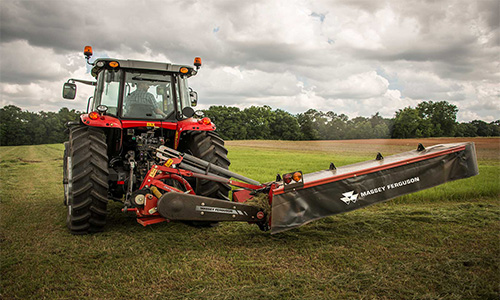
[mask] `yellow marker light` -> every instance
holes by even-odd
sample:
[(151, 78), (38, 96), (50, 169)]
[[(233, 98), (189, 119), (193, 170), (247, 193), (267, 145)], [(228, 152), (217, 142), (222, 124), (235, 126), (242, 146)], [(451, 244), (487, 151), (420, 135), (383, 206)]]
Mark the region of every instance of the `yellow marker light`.
[(302, 175), (301, 172), (295, 172), (292, 177), (294, 181), (298, 182), (302, 179)]
[(187, 69), (189, 68), (183, 67), (181, 69), (180, 67), (180, 72), (184, 74), (188, 73), (189, 70)]
[(115, 61), (111, 61), (110, 63), (109, 61), (109, 66), (113, 68), (115, 68), (119, 66), (119, 63)]
[(97, 112), (93, 112), (89, 113), (89, 118), (93, 120), (95, 120), (99, 118), (99, 113)]

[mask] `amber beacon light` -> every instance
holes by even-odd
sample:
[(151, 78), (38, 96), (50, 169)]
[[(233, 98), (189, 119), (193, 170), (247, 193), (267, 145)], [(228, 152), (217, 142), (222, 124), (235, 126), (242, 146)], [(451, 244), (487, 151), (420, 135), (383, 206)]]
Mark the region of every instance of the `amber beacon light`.
[(84, 49), (84, 53), (85, 57), (89, 58), (93, 55), (93, 51), (91, 46), (85, 46)]
[(198, 70), (201, 67), (202, 63), (201, 58), (199, 57), (195, 57), (194, 62), (194, 67), (195, 65)]

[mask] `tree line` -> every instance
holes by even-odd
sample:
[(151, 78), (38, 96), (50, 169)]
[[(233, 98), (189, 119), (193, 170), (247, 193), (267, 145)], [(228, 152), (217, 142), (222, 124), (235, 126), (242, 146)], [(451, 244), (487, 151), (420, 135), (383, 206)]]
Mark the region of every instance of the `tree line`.
[(324, 112), (313, 109), (294, 115), (279, 109), (273, 110), (268, 106), (254, 106), (241, 110), (237, 107), (213, 106), (202, 112), (217, 125), (217, 130), (222, 137), (227, 140), (261, 139), (280, 140), (329, 140), (381, 138), (407, 138), (448, 137), (500, 136), (500, 120), (489, 123), (479, 120), (460, 123), (455, 120), (458, 110), (456, 106), (445, 101), (436, 102), (429, 101), (418, 104), (416, 108), (408, 107), (396, 111), (394, 118), (382, 118), (378, 112), (370, 117), (357, 117), (350, 119), (344, 114), (338, 114), (332, 111)]
[(77, 120), (81, 112), (62, 107), (58, 112), (46, 112), (42, 111), (37, 113), (34, 112), (24, 111), (20, 108), (12, 105), (8, 105), (0, 109), (0, 145), (4, 146), (29, 145), (59, 143), (66, 141), (69, 138), (65, 132), (65, 123)]
[[(332, 111), (324, 112), (313, 109), (294, 115), (280, 109), (273, 110), (270, 106), (253, 106), (243, 109), (225, 106), (213, 106), (203, 111), (204, 115), (210, 118), (217, 126), (217, 131), (224, 140), (262, 139), (277, 140), (327, 140), (383, 138), (454, 137), (500, 136), (500, 120), (488, 123), (480, 120), (463, 123), (456, 122), (457, 107), (445, 101), (437, 102), (428, 101), (418, 104), (415, 108), (407, 107), (397, 111), (394, 118), (383, 118), (377, 113), (369, 117), (357, 117), (350, 119), (344, 114), (338, 114)], [(0, 146), (61, 143), (67, 140), (67, 135), (64, 131), (66, 122), (78, 120), (81, 112), (62, 108), (57, 112), (33, 112), (25, 111), (11, 104), (0, 109)]]

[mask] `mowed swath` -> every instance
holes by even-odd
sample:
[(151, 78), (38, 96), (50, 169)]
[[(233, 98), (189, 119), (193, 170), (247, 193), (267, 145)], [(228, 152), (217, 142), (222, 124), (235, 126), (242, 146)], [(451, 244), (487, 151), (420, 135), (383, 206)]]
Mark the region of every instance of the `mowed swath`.
[[(215, 228), (196, 228), (180, 223), (159, 224), (145, 228), (137, 224), (133, 215), (122, 214), (119, 203), (109, 205), (108, 223), (104, 233), (82, 237), (70, 235), (65, 226), (66, 209), (62, 203), (62, 145), (0, 147), (1, 193), (0, 211), (1, 239), (1, 279), (0, 297), (29, 299), (52, 298), (99, 299), (128, 298), (264, 299), (385, 298), (431, 298), (476, 299), (498, 298), (500, 244), (497, 234), (499, 230), (500, 159), (498, 158), (500, 139), (472, 139), (477, 145), (480, 173), (476, 177), (447, 184), (365, 209), (324, 219), (295, 230), (273, 236), (247, 224), (224, 223)], [(277, 141), (228, 141), (231, 170), (263, 182), (274, 180), (275, 174), (299, 170), (311, 172), (327, 168), (331, 161), (343, 165), (374, 158), (377, 152), (387, 155), (413, 149), (417, 144), (407, 140), (395, 145), (393, 140), (375, 140), (375, 142), (347, 141), (298, 143)], [(432, 139), (421, 140), (426, 146), (437, 143)]]

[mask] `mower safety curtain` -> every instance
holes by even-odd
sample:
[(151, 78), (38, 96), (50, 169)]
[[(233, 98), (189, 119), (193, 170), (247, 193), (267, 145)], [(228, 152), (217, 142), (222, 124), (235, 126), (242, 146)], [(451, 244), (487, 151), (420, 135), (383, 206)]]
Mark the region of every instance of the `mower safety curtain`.
[(304, 188), (290, 191), (276, 190), (272, 203), (271, 234), (277, 233), (298, 227), (312, 221), (336, 214), (350, 211), (400, 196), (436, 186), (454, 180), (470, 177), (478, 174), (477, 162), (474, 143), (460, 143), (458, 144), (444, 144), (398, 154), (377, 160), (369, 161), (341, 167), (334, 170), (327, 170), (304, 175)]

